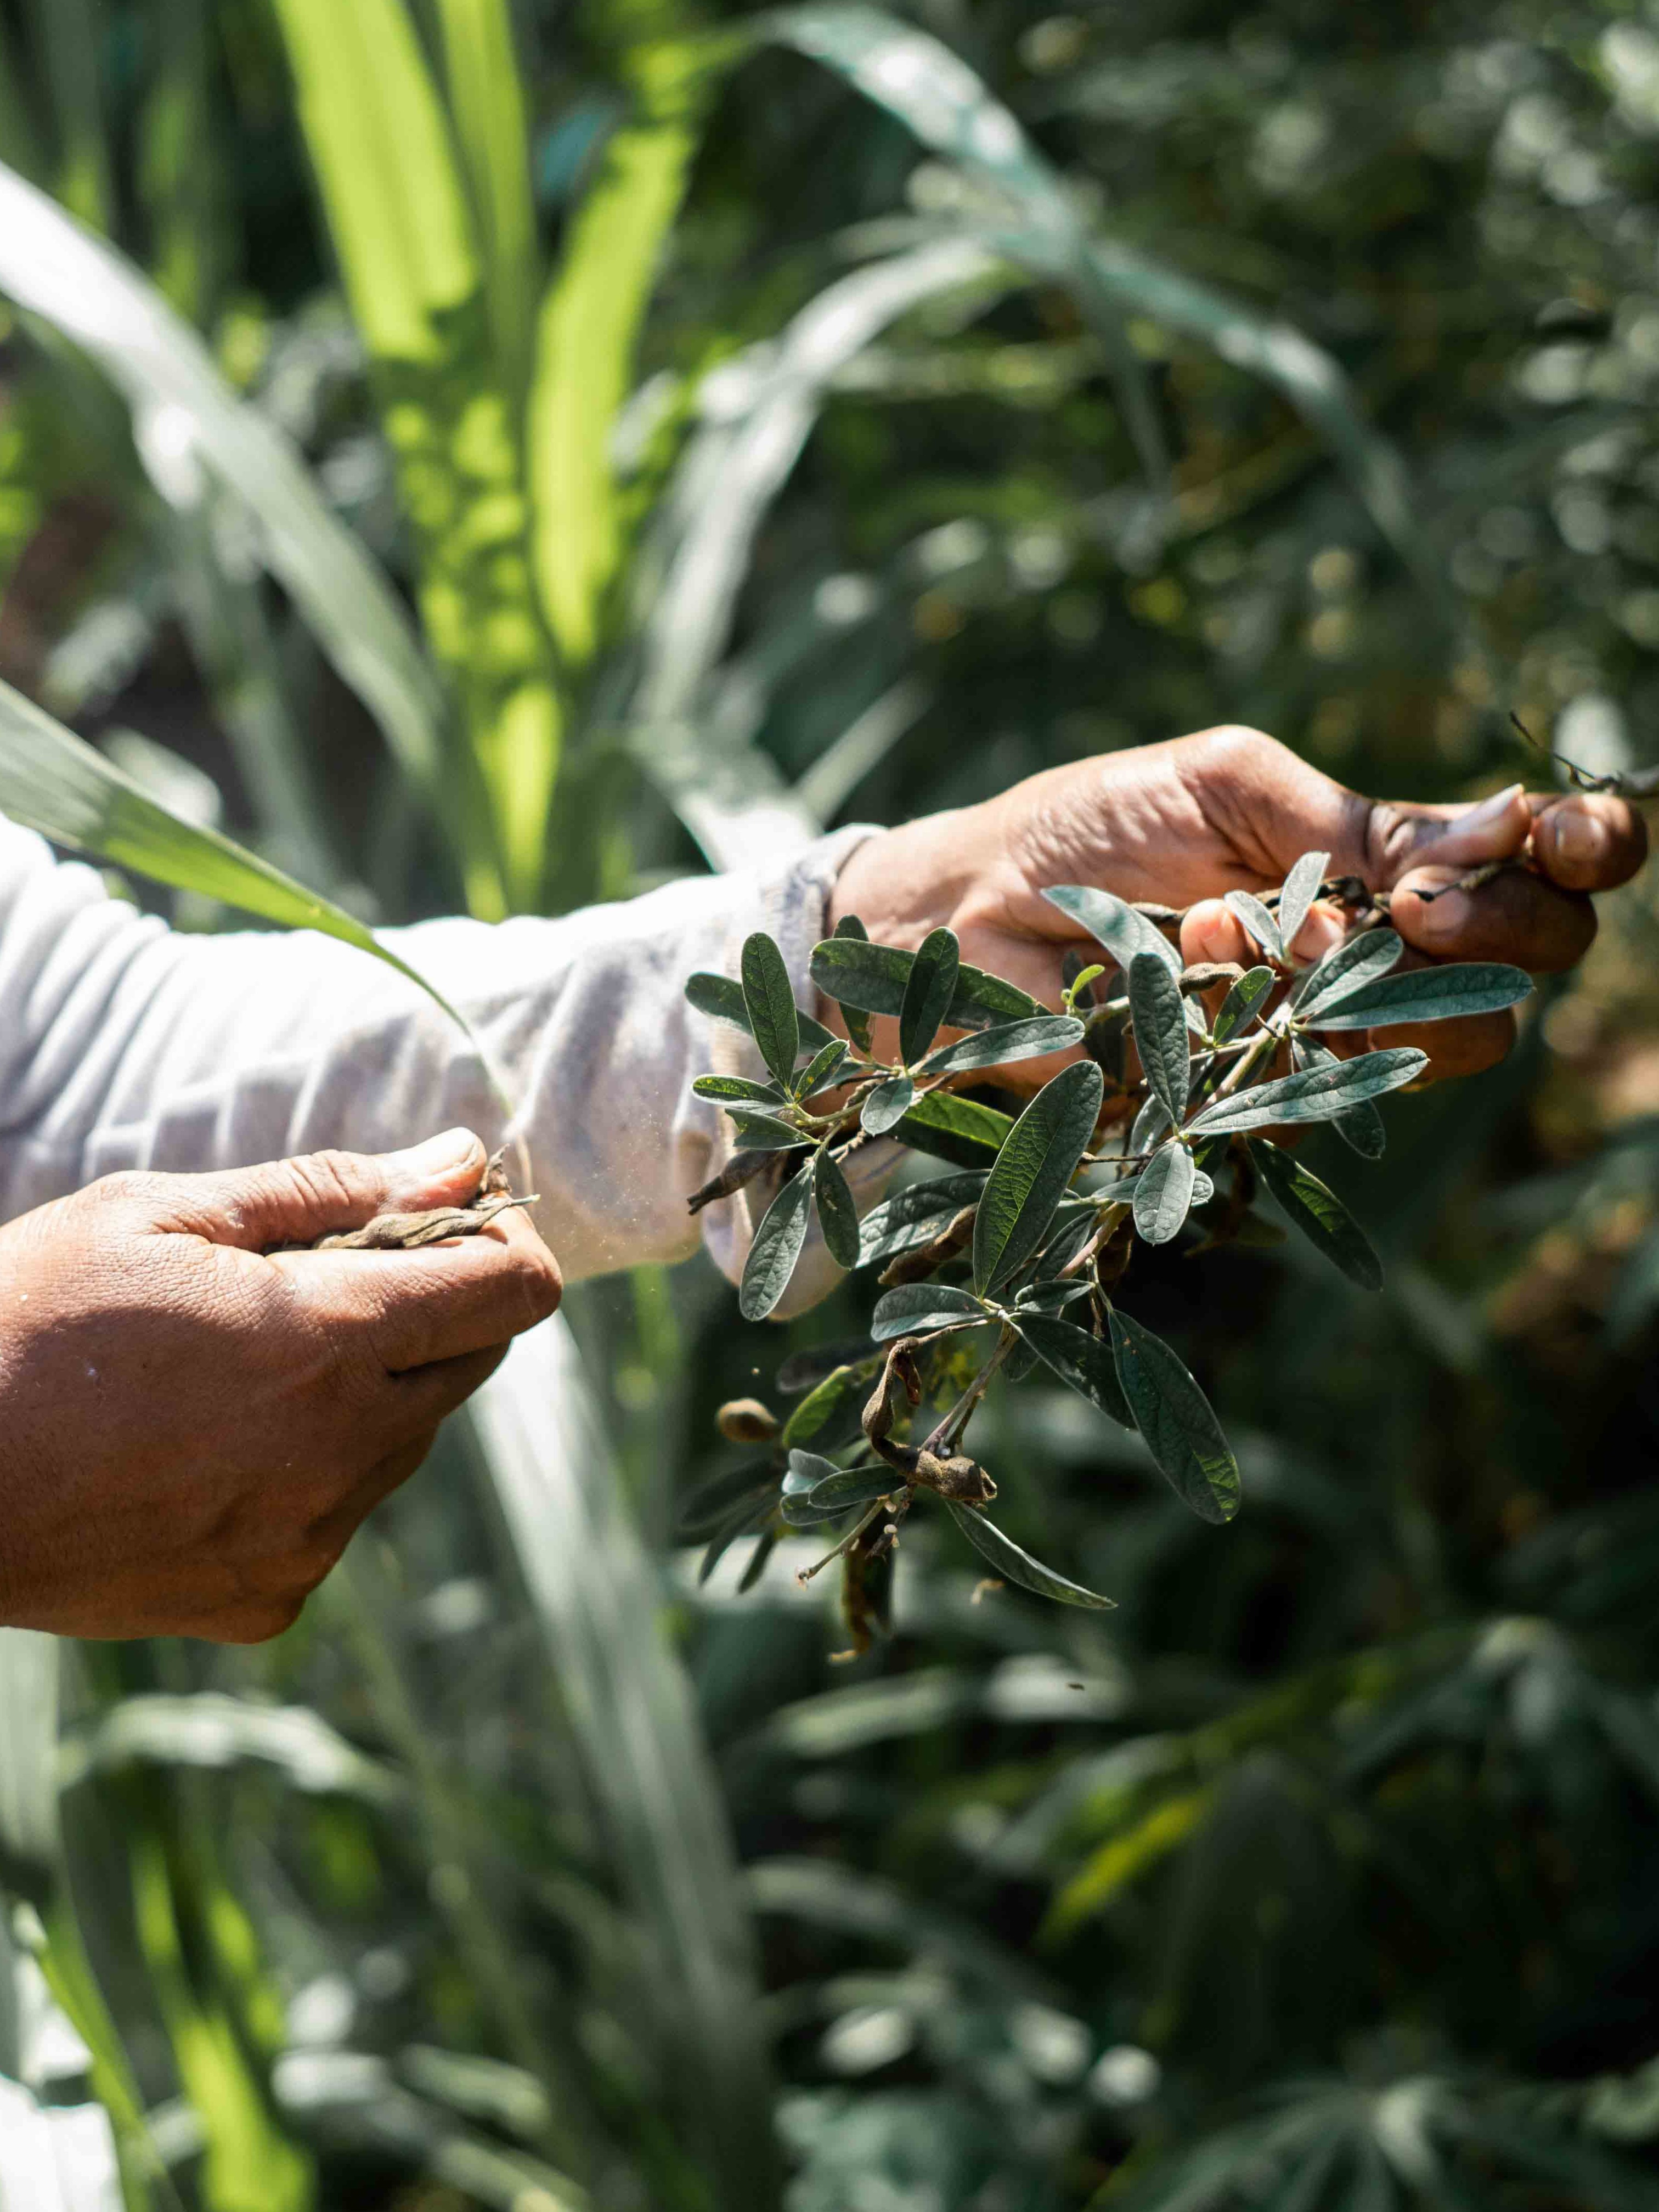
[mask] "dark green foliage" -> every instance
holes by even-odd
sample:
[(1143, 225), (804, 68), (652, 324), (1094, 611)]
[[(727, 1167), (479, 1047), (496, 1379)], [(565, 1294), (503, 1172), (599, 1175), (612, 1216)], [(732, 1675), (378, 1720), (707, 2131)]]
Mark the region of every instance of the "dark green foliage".
[(901, 1059), (907, 1066), (913, 1066), (928, 1052), (955, 997), (959, 963), (957, 941), (952, 932), (942, 927), (931, 933), (918, 949), (906, 983), (899, 1014)]

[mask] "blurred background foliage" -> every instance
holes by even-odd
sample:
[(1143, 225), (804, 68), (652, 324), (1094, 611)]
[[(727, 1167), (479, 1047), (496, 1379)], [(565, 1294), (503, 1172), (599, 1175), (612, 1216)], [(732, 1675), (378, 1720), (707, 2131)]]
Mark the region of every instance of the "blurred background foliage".
[[(1054, 15), (1034, 0), (719, 17), (648, 0), (0, 0), (0, 676), (53, 708), (184, 818), (222, 825), (368, 920), (562, 909), (831, 823), (969, 803), (1041, 767), (1231, 720), (1262, 726), (1362, 789), (1456, 799), (1530, 772), (1507, 712), (1598, 771), (1648, 764), (1659, 705), (1659, 11), (1583, 0), (1461, 0), (1361, 10), (1328, 0), (1164, 0)], [(1164, 1500), (1139, 1450), (1032, 1382), (987, 1448), (1019, 1534), (1121, 1605), (1082, 1616), (978, 1588), (952, 1547), (906, 1540), (892, 1641), (855, 1665), (782, 1547), (750, 1595), (674, 1543), (677, 1501), (727, 1463), (713, 1407), (769, 1382), (784, 1336), (744, 1326), (705, 1262), (584, 1287), (539, 1364), (452, 1434), (285, 1639), (259, 1651), (5, 1642), (0, 1819), (13, 1911), (0, 2012), (0, 2202), (33, 2212), (112, 2203), (94, 2093), (112, 2115), (128, 2206), (255, 2212), (756, 2207), (806, 2212), (1555, 2212), (1659, 2203), (1659, 998), (1655, 891), (1618, 895), (1583, 973), (1547, 990), (1505, 1068), (1397, 1107), (1379, 1168), (1319, 1158), (1378, 1237), (1390, 1286), (1368, 1300), (1291, 1249), (1158, 1260), (1142, 1298), (1244, 1439), (1245, 1512), (1218, 1532)], [(26, 179), (119, 252), (85, 260)], [(848, 1334), (850, 1297), (795, 1326), (796, 1344)], [(227, 918), (189, 891), (162, 907), (189, 928)]]

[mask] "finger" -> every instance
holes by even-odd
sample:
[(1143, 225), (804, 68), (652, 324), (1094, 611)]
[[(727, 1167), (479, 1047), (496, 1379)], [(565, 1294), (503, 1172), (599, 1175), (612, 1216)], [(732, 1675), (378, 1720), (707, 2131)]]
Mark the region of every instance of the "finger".
[(392, 1378), (398, 1424), (398, 1444), (407, 1443), (436, 1425), (467, 1400), (494, 1373), (506, 1356), (508, 1346), (503, 1343), (458, 1358), (428, 1365)]
[(1428, 1054), (1428, 1065), (1412, 1087), (1477, 1074), (1499, 1063), (1513, 1047), (1517, 1029), (1513, 1012), (1504, 1011), (1458, 1020), (1397, 1026), (1364, 1034), (1363, 1049), (1413, 1047)]
[[(1457, 889), (1461, 869), (1436, 866), (1416, 870), (1394, 890), (1389, 921), (1407, 943), (1438, 960), (1489, 960), (1511, 963), (1534, 973), (1559, 972), (1580, 960), (1595, 935), (1596, 920), (1593, 904), (1584, 894), (1565, 890), (1528, 869), (1510, 870), (1474, 890)], [(1447, 887), (1439, 896), (1426, 901), (1418, 893)]]
[(157, 1178), (150, 1225), (159, 1231), (194, 1233), (214, 1242), (258, 1252), (280, 1245), (306, 1246), (320, 1237), (360, 1227), (382, 1212), (465, 1203), (478, 1188), (485, 1162), (484, 1146), (472, 1131), (457, 1127), (404, 1152), (377, 1156), (330, 1150), (238, 1170)]
[(382, 1370), (393, 1376), (499, 1346), (550, 1316), (558, 1305), (562, 1282), (554, 1256), (521, 1210), (500, 1214), (487, 1230), (453, 1242), (400, 1251), (340, 1251), (276, 1255), (270, 1264), (284, 1271), (304, 1301), (322, 1313), (325, 1328), (364, 1335)]
[(1528, 801), (1534, 819), (1529, 848), (1539, 866), (1550, 879), (1565, 890), (1589, 892), (1608, 890), (1628, 880), (1639, 870), (1647, 854), (1647, 825), (1638, 810), (1628, 802), (1608, 794), (1577, 793), (1559, 797), (1534, 795)]
[(1249, 966), (1256, 959), (1255, 949), (1243, 925), (1220, 899), (1200, 900), (1188, 909), (1181, 925), (1180, 946), (1183, 962), (1188, 966), (1200, 963), (1237, 962)]

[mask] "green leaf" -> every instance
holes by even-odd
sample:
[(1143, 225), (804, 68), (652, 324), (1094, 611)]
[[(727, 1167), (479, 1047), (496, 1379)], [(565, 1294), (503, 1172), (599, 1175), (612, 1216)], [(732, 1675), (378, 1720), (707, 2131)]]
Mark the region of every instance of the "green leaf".
[(908, 1186), (873, 1207), (861, 1223), (860, 1264), (867, 1265), (931, 1242), (963, 1206), (976, 1202), (984, 1186), (984, 1174), (971, 1172), (941, 1177)]
[(1249, 892), (1234, 890), (1225, 893), (1224, 902), (1252, 937), (1274, 960), (1283, 963), (1285, 958), (1285, 946), (1273, 916), (1259, 898)]
[(944, 1502), (960, 1530), (990, 1564), (1000, 1578), (1054, 1601), (1091, 1609), (1114, 1609), (1115, 1601), (1067, 1580), (1020, 1548), (979, 1510), (947, 1498)]
[(732, 1521), (740, 1506), (752, 1514), (775, 1492), (777, 1480), (775, 1462), (769, 1457), (747, 1462), (696, 1486), (679, 1505), (673, 1525), (674, 1541), (681, 1543), (704, 1540)]
[[(683, 992), (689, 1003), (708, 1018), (726, 1022), (752, 1036), (753, 1032), (742, 985), (737, 980), (708, 971), (696, 971), (687, 977)], [(836, 1040), (827, 1028), (798, 1010), (797, 1019), (801, 1045), (817, 1049)]]
[(1091, 1061), (1081, 1061), (1063, 1069), (1035, 1097), (1012, 1128), (989, 1174), (975, 1219), (973, 1258), (975, 1286), (982, 1292), (993, 1291), (1036, 1249), (1092, 1136), (1104, 1089), (1101, 1072)]
[(917, 1074), (930, 1076), (1003, 1066), (1063, 1050), (1081, 1042), (1085, 1032), (1083, 1022), (1070, 1017), (1044, 1016), (986, 1029), (931, 1052), (915, 1066)]
[(1114, 1307), (1109, 1320), (1117, 1374), (1135, 1421), (1159, 1468), (1190, 1509), (1207, 1522), (1220, 1523), (1231, 1519), (1240, 1503), (1237, 1465), (1206, 1398), (1179, 1358), (1167, 1344)]
[(380, 944), (368, 927), (216, 831), (185, 822), (152, 798), (100, 754), (9, 686), (0, 682), (0, 811), (58, 844), (158, 882), (214, 898), (285, 927), (315, 930), (367, 952), (416, 984), (469, 1036), (465, 1018), (416, 969)]
[(1329, 1007), (1390, 972), (1403, 955), (1403, 941), (1393, 929), (1377, 928), (1352, 934), (1326, 954), (1299, 979), (1294, 997), (1299, 1019), (1316, 1010)]
[(916, 1098), (916, 1085), (910, 1075), (902, 1073), (889, 1078), (874, 1086), (864, 1101), (860, 1112), (861, 1128), (872, 1135), (885, 1134), (894, 1129), (909, 1112)]
[(1297, 1023), (1325, 1031), (1346, 1031), (1397, 1024), (1460, 1018), (1508, 1009), (1529, 995), (1534, 987), (1525, 970), (1504, 963), (1472, 963), (1424, 968), (1391, 975), (1345, 994), (1335, 1006), (1325, 1000), (1312, 1012), (1298, 1008)]
[(891, 1133), (907, 1145), (962, 1168), (988, 1167), (1013, 1125), (1012, 1118), (995, 1109), (946, 1092), (936, 1091), (919, 1097)]
[(763, 1529), (758, 1534), (751, 1554), (737, 1584), (738, 1595), (747, 1595), (758, 1583), (777, 1541), (776, 1534), (769, 1529)]
[(792, 1080), (793, 1095), (799, 1100), (805, 1100), (831, 1086), (848, 1055), (848, 1048), (844, 1041), (832, 1038), (830, 1042), (821, 1047), (801, 1073)]
[(1155, 1092), (1150, 1092), (1139, 1111), (1131, 1129), (1127, 1149), (1132, 1155), (1139, 1156), (1148, 1153), (1170, 1133), (1174, 1125), (1164, 1103)]
[(774, 1115), (747, 1111), (732, 1105), (726, 1109), (738, 1134), (738, 1149), (778, 1151), (804, 1146), (811, 1140), (798, 1128)]
[(899, 1337), (988, 1319), (980, 1300), (965, 1290), (944, 1284), (925, 1283), (899, 1286), (886, 1292), (875, 1306), (870, 1334), (877, 1342), (890, 1341)]
[(751, 21), (754, 31), (786, 42), (842, 76), (871, 101), (890, 113), (968, 181), (973, 197), (1010, 210), (1019, 228), (1001, 246), (1009, 258), (1066, 283), (1104, 352), (1128, 436), (1150, 483), (1164, 485), (1169, 459), (1146, 370), (1127, 334), (1127, 307), (1100, 276), (1084, 222), (1065, 182), (1030, 141), (1018, 120), (956, 52), (916, 26), (866, 5), (796, 6)]
[(838, 1266), (848, 1271), (859, 1265), (860, 1225), (854, 1200), (841, 1166), (827, 1148), (817, 1154), (816, 1175), (816, 1196), (825, 1245)]
[(769, 1519), (775, 1508), (775, 1484), (769, 1481), (764, 1495), (757, 1500), (746, 1499), (735, 1506), (714, 1532), (699, 1562), (697, 1578), (699, 1586), (708, 1582), (727, 1549), (744, 1534), (752, 1532), (763, 1517)]
[(787, 1468), (781, 1486), (784, 1495), (807, 1494), (817, 1484), (840, 1472), (835, 1462), (821, 1455), (799, 1449), (793, 1449), (787, 1454)]
[[(1386, 1129), (1380, 1110), (1372, 1100), (1363, 1100), (1334, 1116), (1330, 1125), (1335, 1134), (1361, 1157), (1371, 1161), (1382, 1158), (1386, 1150)], [(1298, 1069), (1305, 1066), (1334, 1067), (1341, 1065), (1336, 1054), (1328, 1048), (1310, 1040), (1292, 1036), (1291, 1048), (1293, 1063)]]
[(1273, 968), (1263, 965), (1251, 968), (1231, 987), (1216, 1018), (1212, 1035), (1218, 1044), (1224, 1043), (1253, 1018), (1271, 994), (1278, 979)]
[[(814, 983), (838, 1004), (875, 1014), (901, 1017), (911, 972), (917, 955), (893, 947), (837, 935), (816, 945), (809, 964)], [(951, 1003), (944, 1019), (949, 1027), (975, 1030), (992, 1023), (1030, 1019), (1046, 1011), (1018, 988), (965, 963), (959, 963)]]
[(822, 1381), (796, 1406), (782, 1431), (781, 1443), (787, 1449), (814, 1442), (823, 1449), (834, 1449), (859, 1433), (859, 1419), (870, 1381), (880, 1361), (872, 1358), (841, 1364)]
[(1167, 964), (1151, 953), (1140, 953), (1131, 961), (1128, 970), (1128, 995), (1135, 1043), (1147, 1081), (1174, 1125), (1179, 1125), (1187, 1108), (1190, 1075), (1186, 1014), (1182, 995)]
[(510, 0), (437, 0), (447, 101), (469, 191), (479, 243), (499, 374), (508, 389), (520, 389), (526, 377), (538, 260), (526, 127), (524, 82), (515, 52)]
[(1290, 1155), (1271, 1142), (1250, 1138), (1248, 1149), (1268, 1188), (1288, 1218), (1338, 1268), (1364, 1290), (1380, 1290), (1383, 1278), (1381, 1261), (1361, 1227), (1334, 1192)]
[(1135, 1424), (1117, 1376), (1115, 1364), (1109, 1347), (1087, 1330), (1066, 1320), (1022, 1308), (1015, 1315), (1015, 1325), (1044, 1364), (1064, 1382), (1124, 1429), (1133, 1429)]
[(1196, 1170), (1190, 1150), (1172, 1139), (1154, 1153), (1137, 1179), (1133, 1204), (1136, 1232), (1150, 1245), (1170, 1242), (1183, 1225), (1194, 1200)]
[(745, 939), (741, 956), (742, 988), (752, 1035), (775, 1079), (787, 1087), (800, 1049), (799, 1019), (787, 969), (779, 946), (765, 932), (755, 932)]
[(789, 1454), (789, 1471), (782, 1485), (786, 1518), (793, 1518), (788, 1510), (790, 1501), (810, 1503), (817, 1519), (840, 1514), (853, 1507), (866, 1505), (904, 1488), (903, 1478), (893, 1468), (884, 1466), (843, 1469), (817, 1455), (797, 1450)]
[(780, 1191), (757, 1227), (744, 1270), (739, 1292), (739, 1310), (745, 1320), (763, 1320), (782, 1299), (805, 1243), (814, 1176), (811, 1161)]
[(787, 1097), (780, 1086), (741, 1077), (714, 1074), (706, 1074), (695, 1079), (692, 1087), (695, 1095), (716, 1101), (746, 1101), (763, 1105), (784, 1105)]
[[(862, 1010), (842, 1006), (842, 1012), (848, 1033), (858, 1049), (867, 1059), (872, 1054), (872, 1043), (870, 1018)], [(847, 938), (868, 942), (868, 933), (860, 918), (852, 914), (841, 916), (832, 934), (836, 938)]]
[(1413, 1080), (1426, 1064), (1427, 1055), (1414, 1048), (1392, 1048), (1364, 1054), (1353, 1060), (1315, 1066), (1216, 1101), (1201, 1110), (1188, 1126), (1188, 1135), (1237, 1132), (1281, 1123), (1297, 1123), (1334, 1119), (1359, 1101), (1372, 1099)]
[(915, 1065), (930, 1048), (954, 997), (960, 958), (957, 939), (951, 929), (941, 927), (931, 931), (917, 951), (906, 984), (899, 1016), (901, 1056), (907, 1067)]
[(1150, 952), (1157, 956), (1177, 979), (1182, 966), (1180, 954), (1153, 922), (1114, 895), (1089, 886), (1049, 886), (1042, 896), (1108, 949), (1126, 974), (1136, 955)]
[(1308, 916), (1328, 867), (1330, 854), (1317, 851), (1302, 854), (1288, 873), (1280, 891), (1276, 920), (1281, 942), (1287, 951), (1291, 949)]

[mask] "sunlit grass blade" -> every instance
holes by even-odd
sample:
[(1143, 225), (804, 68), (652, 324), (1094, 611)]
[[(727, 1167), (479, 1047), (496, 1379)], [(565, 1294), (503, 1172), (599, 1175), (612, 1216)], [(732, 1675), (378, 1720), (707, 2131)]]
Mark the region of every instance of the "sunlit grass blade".
[(520, 71), (509, 0), (438, 0), (437, 13), (449, 110), (470, 198), (484, 274), (485, 293), (501, 380), (510, 392), (521, 388), (526, 378), (538, 257), (531, 181), (524, 83)]
[(185, 822), (158, 803), (100, 754), (10, 687), (0, 683), (0, 811), (60, 845), (173, 887), (204, 895), (283, 926), (316, 930), (359, 948), (410, 978), (465, 1031), (465, 1019), (416, 970), (382, 945), (367, 926), (218, 833)]
[(579, 1735), (586, 1779), (603, 1815), (624, 1889), (648, 1942), (665, 2063), (661, 2095), (702, 2154), (712, 2191), (762, 2212), (776, 2203), (777, 2180), (770, 2130), (755, 2118), (771, 2111), (772, 2085), (751, 1936), (719, 1790), (702, 1741), (689, 1683), (665, 1635), (656, 1581), (623, 1503), (623, 1492), (569, 1332), (558, 1321), (518, 1338), (507, 1359), (473, 1401), (472, 1423), (560, 1688)]
[(258, 524), (260, 556), (289, 595), (340, 675), (363, 698), (406, 773), (430, 795), (440, 783), (440, 731), (446, 711), (442, 694), (394, 591), (359, 542), (333, 515), (298, 454), (279, 431), (229, 389), (204, 344), (143, 275), (111, 246), (82, 229), (56, 203), (9, 169), (0, 166), (0, 289), (89, 353), (134, 407), (141, 453), (161, 449), (176, 456), (176, 495), (191, 465), (207, 468), (236, 494)]
[(586, 663), (599, 641), (606, 596), (623, 556), (624, 532), (611, 445), (612, 429), (634, 380), (638, 338), (665, 246), (679, 208), (696, 138), (702, 72), (691, 49), (665, 41), (635, 49), (627, 65), (637, 112), (606, 140), (598, 175), (568, 227), (561, 258), (540, 307), (526, 418), (533, 561), (544, 613), (562, 654), (573, 667)]

